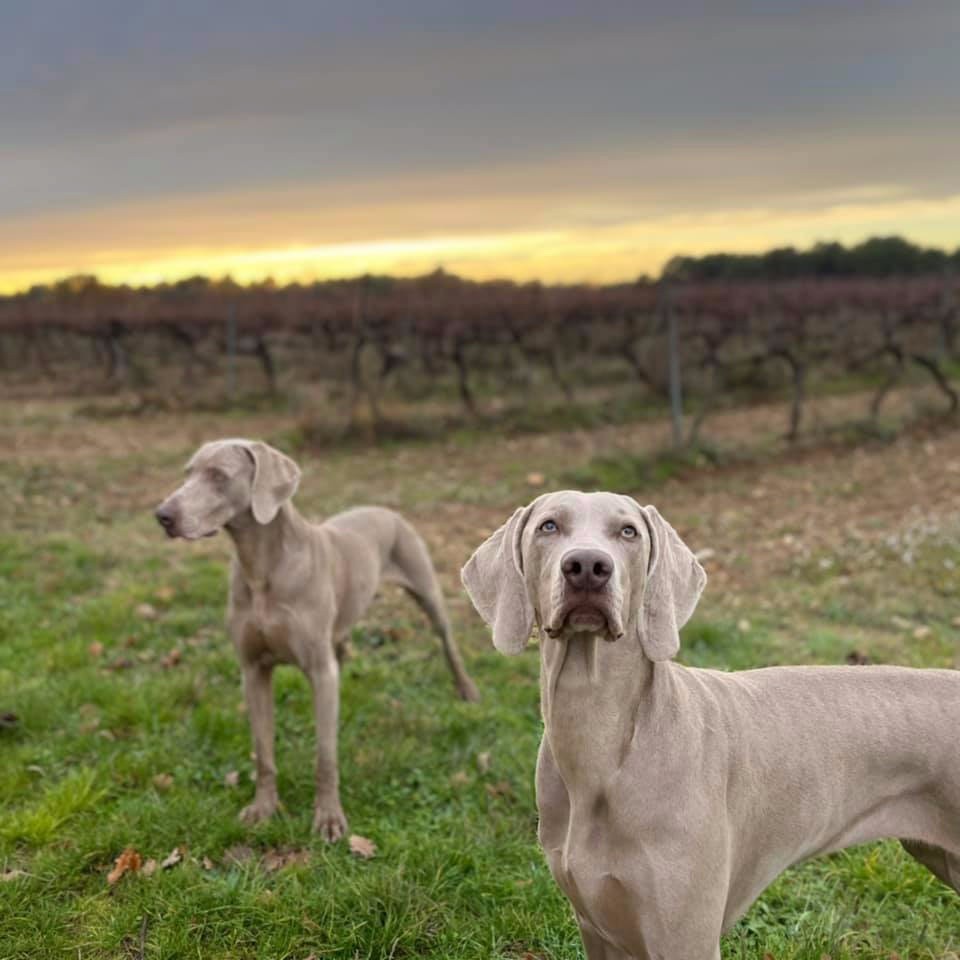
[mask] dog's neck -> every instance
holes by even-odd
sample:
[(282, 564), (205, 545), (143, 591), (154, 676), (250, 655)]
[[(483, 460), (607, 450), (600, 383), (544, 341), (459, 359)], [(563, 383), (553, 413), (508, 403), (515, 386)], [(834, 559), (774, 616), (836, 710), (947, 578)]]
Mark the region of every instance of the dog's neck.
[(262, 588), (267, 586), (293, 541), (298, 537), (304, 520), (290, 501), (282, 504), (273, 519), (268, 524), (261, 524), (254, 518), (252, 510), (248, 509), (231, 520), (225, 528), (233, 542), (239, 567), (248, 586)]
[(562, 778), (570, 791), (600, 791), (623, 763), (644, 713), (654, 708), (654, 688), (662, 677), (666, 680), (669, 664), (655, 664), (644, 656), (634, 630), (630, 628), (619, 640), (610, 641), (601, 635), (580, 634), (555, 639), (541, 636), (541, 705), (547, 738)]

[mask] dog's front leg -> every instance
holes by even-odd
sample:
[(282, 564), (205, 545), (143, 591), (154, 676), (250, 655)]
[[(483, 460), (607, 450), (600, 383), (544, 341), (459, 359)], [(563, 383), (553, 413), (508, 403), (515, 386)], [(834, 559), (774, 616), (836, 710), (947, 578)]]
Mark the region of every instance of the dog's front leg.
[(243, 683), (255, 754), (256, 770), (256, 784), (254, 801), (241, 811), (240, 818), (245, 823), (253, 824), (271, 818), (279, 804), (276, 786), (276, 770), (274, 752), (274, 711), (272, 681), (273, 666), (254, 662), (243, 662)]
[(331, 647), (328, 643), (329, 656), (325, 656), (307, 672), (312, 689), (317, 742), (316, 761), (316, 788), (313, 830), (319, 833), (329, 842), (335, 842), (343, 836), (347, 828), (347, 822), (340, 803), (337, 758), (338, 717), (339, 709), (339, 667)]

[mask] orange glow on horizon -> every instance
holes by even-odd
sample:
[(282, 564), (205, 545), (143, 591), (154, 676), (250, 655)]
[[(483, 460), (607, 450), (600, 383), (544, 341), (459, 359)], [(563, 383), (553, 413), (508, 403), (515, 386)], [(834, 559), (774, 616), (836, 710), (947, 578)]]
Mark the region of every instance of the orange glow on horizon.
[[(188, 211), (114, 210), (109, 233), (88, 242), (83, 217), (58, 218), (45, 231), (42, 224), (17, 235), (11, 226), (0, 227), (0, 293), (11, 293), (77, 273), (93, 273), (106, 283), (153, 284), (199, 274), (218, 277), (228, 274), (243, 284), (271, 277), (278, 282), (309, 281), (371, 273), (414, 275), (442, 268), (475, 279), (503, 278), (555, 282), (616, 282), (656, 273), (675, 254), (758, 251), (785, 244), (804, 247), (823, 239), (855, 244), (871, 235), (900, 234), (915, 242), (952, 249), (960, 242), (960, 194), (938, 201), (864, 195), (850, 202), (798, 209), (754, 208), (636, 217), (626, 222), (586, 225), (588, 218), (496, 231), (480, 221), (472, 231), (431, 231), (407, 212), (383, 219), (392, 230), (382, 228), (376, 237), (376, 212), (364, 207), (352, 221), (350, 209), (334, 210), (316, 242), (303, 242), (304, 219), (279, 205), (276, 217), (261, 203), (236, 233), (213, 215), (196, 214), (197, 225), (191, 230)], [(103, 240), (127, 233), (130, 245), (117, 249)], [(183, 244), (184, 234), (212, 239)], [(336, 234), (357, 237), (337, 243)]]

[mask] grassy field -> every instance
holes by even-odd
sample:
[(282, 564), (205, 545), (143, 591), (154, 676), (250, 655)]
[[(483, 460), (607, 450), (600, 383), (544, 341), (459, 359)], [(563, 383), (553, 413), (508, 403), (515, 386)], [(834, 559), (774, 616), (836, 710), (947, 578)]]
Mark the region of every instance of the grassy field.
[[(318, 517), (357, 502), (379, 502), (401, 509), (420, 527), (434, 554), (463, 648), (484, 697), (479, 705), (458, 702), (421, 614), (399, 595), (388, 591), (354, 633), (355, 656), (344, 669), (341, 744), (343, 799), (351, 830), (377, 844), (370, 861), (310, 836), (313, 740), (306, 683), (293, 669), (276, 672), (279, 784), (287, 812), (265, 827), (245, 829), (235, 816), (252, 795), (250, 747), (236, 664), (222, 631), (227, 542), (167, 543), (152, 520), (149, 508), (177, 483), (182, 463), (200, 440), (246, 434), (290, 447), (291, 423), (281, 412), (84, 420), (67, 400), (0, 405), (0, 711), (18, 715), (0, 726), (0, 958), (77, 957), (573, 958), (582, 956), (576, 926), (537, 849), (532, 779), (539, 729), (536, 649), (511, 661), (497, 656), (456, 582), (460, 563), (515, 505), (552, 486), (614, 484), (661, 509), (695, 550), (710, 550), (708, 593), (682, 639), (683, 662), (724, 668), (854, 659), (956, 668), (960, 619), (960, 436), (951, 428), (924, 429), (858, 447), (819, 443), (785, 454), (774, 438), (784, 419), (779, 406), (723, 414), (713, 428), (719, 443), (754, 455), (711, 462), (636, 460), (661, 445), (666, 427), (648, 422), (507, 439), (468, 433), (443, 442), (297, 455), (305, 469), (298, 505)], [(890, 842), (808, 863), (782, 876), (724, 942), (725, 959), (954, 958), (960, 956), (960, 900)], [(160, 863), (177, 849), (179, 863), (107, 883), (112, 864), (127, 846)]]

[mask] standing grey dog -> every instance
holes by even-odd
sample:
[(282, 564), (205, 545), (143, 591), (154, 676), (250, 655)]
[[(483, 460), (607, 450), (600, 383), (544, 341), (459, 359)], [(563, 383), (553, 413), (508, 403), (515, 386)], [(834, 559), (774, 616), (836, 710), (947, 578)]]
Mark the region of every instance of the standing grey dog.
[(464, 700), (477, 700), (477, 691), (464, 666), (450, 628), (442, 595), (427, 549), (415, 530), (399, 514), (381, 507), (361, 507), (337, 514), (318, 526), (304, 519), (290, 501), (300, 481), (300, 470), (290, 458), (262, 442), (234, 439), (203, 444), (187, 464), (185, 482), (154, 511), (167, 536), (195, 540), (225, 529), (235, 545), (227, 613), (227, 629), (240, 660), (256, 758), (255, 800), (240, 813), (244, 822), (255, 823), (270, 817), (278, 807), (274, 745), (272, 670), (277, 663), (295, 664), (305, 673), (312, 687), (317, 743), (314, 829), (331, 842), (343, 837), (347, 825), (340, 801), (336, 749), (339, 701), (339, 665), (351, 625), (365, 612), (382, 581), (402, 585), (424, 610), (439, 637), (458, 692)]
[(960, 672), (889, 667), (778, 667), (731, 673), (687, 668), (671, 662), (680, 647), (678, 631), (692, 614), (707, 578), (694, 556), (656, 509), (621, 495), (567, 491), (543, 496), (521, 508), (477, 550), (462, 571), (464, 585), (501, 651), (512, 655), (523, 651), (535, 622), (541, 629), (541, 704), (545, 728), (536, 771), (539, 837), (555, 879), (573, 905), (589, 960), (720, 960), (719, 939), (779, 873), (800, 860), (878, 838), (893, 837), (944, 882), (960, 893)]

